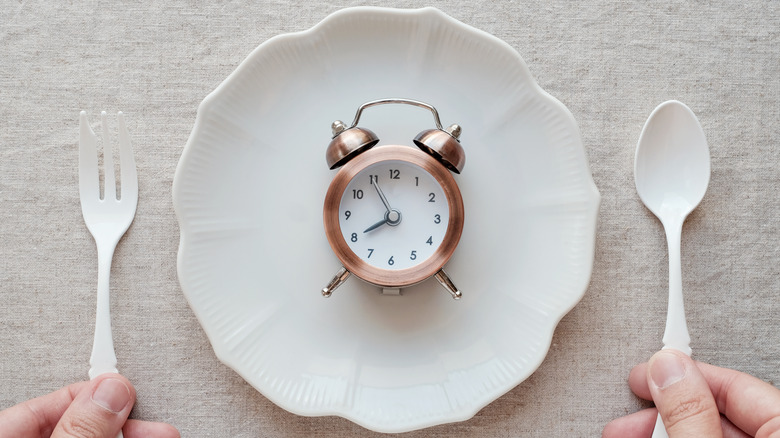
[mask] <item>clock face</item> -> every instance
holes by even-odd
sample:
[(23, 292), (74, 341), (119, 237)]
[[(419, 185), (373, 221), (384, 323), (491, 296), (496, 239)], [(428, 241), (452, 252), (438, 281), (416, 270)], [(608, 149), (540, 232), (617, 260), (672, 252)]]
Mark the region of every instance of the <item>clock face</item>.
[(403, 160), (384, 160), (370, 165), (358, 172), (349, 182), (341, 197), (339, 208), (339, 227), (344, 240), (349, 248), (356, 256), (369, 265), (384, 270), (400, 270), (414, 267), (428, 260), (442, 244), (450, 221), (448, 200), (442, 187), (432, 175), (418, 165)]
[(450, 172), (433, 157), (416, 148), (396, 145), (385, 145), (370, 149), (353, 158), (340, 169), (329, 186), (324, 203), (323, 220), (326, 236), (334, 252), (349, 272), (370, 283), (383, 287), (397, 288), (414, 285), (437, 273), (451, 257), (457, 246), (463, 229), (464, 215), (463, 201), (456, 182)]

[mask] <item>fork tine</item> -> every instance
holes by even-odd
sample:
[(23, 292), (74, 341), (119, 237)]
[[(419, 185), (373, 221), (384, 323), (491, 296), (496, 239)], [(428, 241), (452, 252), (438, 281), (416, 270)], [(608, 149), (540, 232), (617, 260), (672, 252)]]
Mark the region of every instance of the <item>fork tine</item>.
[(81, 199), (95, 199), (99, 198), (99, 178), (97, 148), (97, 138), (88, 121), (87, 116), (85, 111), (81, 111), (80, 116), (79, 166), (79, 188)]
[(113, 159), (113, 152), (112, 143), (110, 140), (107, 122), (107, 115), (105, 111), (101, 111), (101, 120), (103, 132), (103, 151), (104, 179), (105, 185), (103, 199), (116, 199), (116, 182), (115, 169)]
[(123, 113), (121, 111), (117, 113), (118, 125), (118, 139), (120, 150), (120, 160), (121, 196), (122, 200), (128, 199), (132, 202), (137, 199), (138, 186), (136, 165), (128, 131), (125, 122)]

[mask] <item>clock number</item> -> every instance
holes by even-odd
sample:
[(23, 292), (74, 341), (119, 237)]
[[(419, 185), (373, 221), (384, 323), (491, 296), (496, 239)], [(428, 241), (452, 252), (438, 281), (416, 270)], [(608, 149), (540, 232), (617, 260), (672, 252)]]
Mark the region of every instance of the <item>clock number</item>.
[(388, 265), (394, 265), (394, 259), (392, 255), (388, 261)]
[(418, 251), (415, 250), (411, 251), (410, 259), (412, 260), (416, 260), (417, 256), (417, 252)]
[(351, 235), (351, 239), (349, 239), (353, 242), (357, 242), (358, 238), (357, 233), (352, 233)]
[(432, 236), (430, 236), (426, 242), (429, 245), (433, 245)]
[(367, 258), (370, 258), (374, 251), (374, 249), (368, 249), (369, 252)]
[(436, 202), (435, 199), (435, 194), (433, 193), (429, 193), (429, 198), (428, 202)]
[(441, 218), (440, 214), (436, 214), (435, 216), (434, 223), (436, 224), (440, 224), (441, 222)]
[(351, 215), (351, 211), (347, 210), (344, 212), (345, 216), (345, 220), (348, 220), (349, 219)]
[(378, 182), (378, 175), (369, 175), (370, 180), (370, 184), (374, 184), (374, 182)]
[(400, 179), (400, 170), (393, 169), (389, 169), (390, 177), (390, 179)]
[(416, 176), (415, 179), (415, 186), (419, 186), (419, 177)]
[(352, 190), (353, 194), (353, 199), (362, 199), (364, 195), (363, 191), (361, 189), (357, 189), (357, 190), (354, 189)]

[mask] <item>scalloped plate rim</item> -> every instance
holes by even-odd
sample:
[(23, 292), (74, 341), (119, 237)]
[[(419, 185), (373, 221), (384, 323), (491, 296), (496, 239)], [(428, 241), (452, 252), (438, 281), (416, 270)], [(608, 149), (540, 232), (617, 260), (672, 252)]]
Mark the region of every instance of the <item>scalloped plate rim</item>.
[[(432, 14), (460, 31), (502, 46), (506, 52), (515, 57), (524, 77), (536, 94), (556, 106), (556, 110), (564, 114), (576, 133), (587, 166), (587, 158), (576, 121), (570, 111), (559, 101), (539, 86), (520, 54), (506, 42), (488, 33), (460, 22), (434, 7), (427, 7), (415, 9), (401, 9), (367, 6), (360, 6), (336, 10), (309, 29), (277, 35), (263, 42), (250, 53), (199, 105), (194, 126), (182, 153), (175, 171), (172, 191), (174, 209), (180, 229), (180, 239), (177, 257), (177, 275), (186, 299), (190, 301), (187, 283), (182, 267), (188, 244), (188, 226), (180, 199), (181, 179), (199, 133), (208, 120), (207, 116), (213, 103), (234, 80), (242, 75), (250, 60), (266, 50), (275, 50), (289, 40), (304, 39), (321, 31), (327, 23), (343, 16), (355, 14), (387, 14), (414, 17)], [(448, 416), (432, 417), (427, 421), (405, 424), (398, 427), (389, 427), (385, 424), (379, 424), (352, 414), (353, 410), (323, 409), (303, 409), (271, 391), (258, 387), (251, 383), (252, 378), (244, 373), (229, 349), (207, 327), (200, 311), (190, 306), (203, 329), (218, 359), (229, 367), (263, 395), (277, 405), (294, 414), (311, 417), (336, 415), (376, 432), (395, 433), (406, 432), (448, 423), (468, 420), (486, 406), (510, 391), (525, 380), (538, 369), (549, 351), (554, 331), (563, 317), (575, 307), (586, 293), (592, 273), (595, 256), (595, 243), (598, 212), (601, 198), (592, 176), (588, 175), (587, 204), (591, 212), (583, 226), (592, 237), (587, 244), (585, 253), (588, 257), (579, 292), (546, 327), (541, 327), (539, 335), (544, 335), (543, 352), (534, 363), (530, 363), (524, 373), (518, 374), (512, 383), (501, 390), (496, 389), (486, 396), (482, 402), (473, 404), (470, 409), (462, 408)]]

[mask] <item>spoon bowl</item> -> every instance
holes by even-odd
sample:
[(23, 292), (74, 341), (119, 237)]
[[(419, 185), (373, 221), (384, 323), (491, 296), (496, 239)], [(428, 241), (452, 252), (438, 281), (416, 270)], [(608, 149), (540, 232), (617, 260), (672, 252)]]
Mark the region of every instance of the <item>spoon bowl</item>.
[[(680, 248), (683, 221), (701, 201), (708, 187), (710, 176), (710, 159), (709, 148), (701, 126), (694, 113), (683, 103), (676, 101), (667, 101), (658, 106), (651, 114), (644, 126), (637, 145), (634, 173), (637, 191), (642, 201), (660, 220), (666, 233), (669, 253), (669, 296), (666, 325), (663, 340), (664, 348), (674, 348), (691, 356), (690, 340), (685, 317), (682, 289), (681, 257)], [(668, 437), (662, 420), (659, 414), (652, 438)]]
[(683, 215), (683, 219), (700, 203), (708, 187), (710, 176), (710, 158), (708, 145), (700, 124), (693, 111), (681, 102), (673, 100), (662, 103), (651, 114), (643, 128), (636, 150), (634, 174), (637, 191), (642, 201), (663, 222), (662, 216)]

